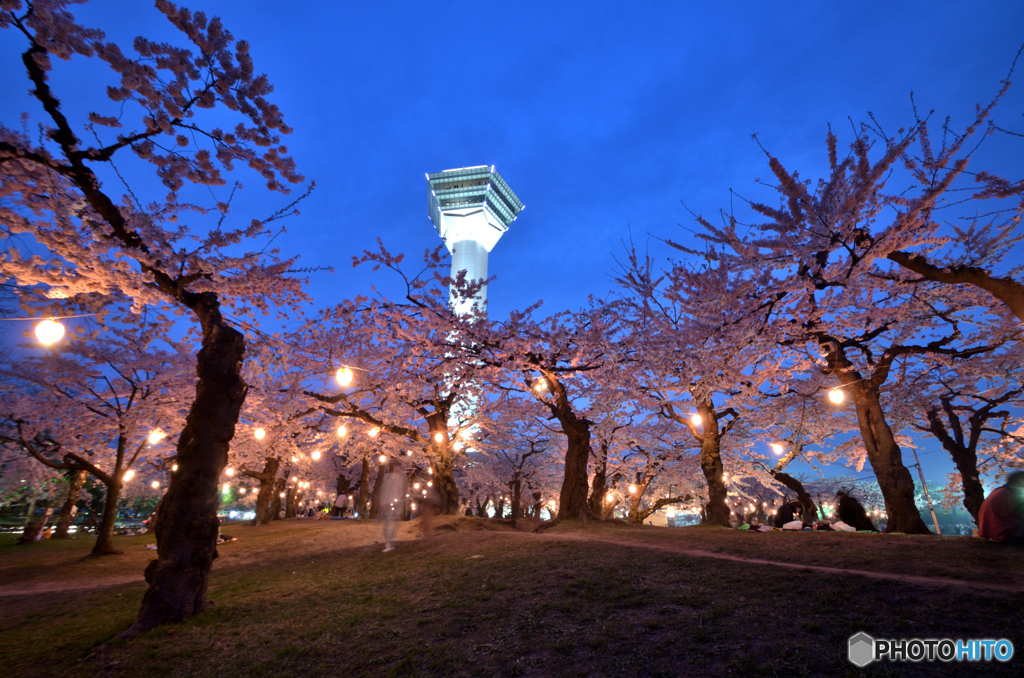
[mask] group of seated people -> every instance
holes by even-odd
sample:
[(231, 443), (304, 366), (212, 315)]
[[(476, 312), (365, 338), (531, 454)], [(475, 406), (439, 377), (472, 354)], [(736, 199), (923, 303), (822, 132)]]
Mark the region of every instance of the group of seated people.
[[(864, 508), (858, 500), (845, 491), (841, 490), (837, 493), (837, 512), (838, 522), (857, 531), (867, 531), (874, 532), (878, 531)], [(781, 529), (787, 525), (791, 525), (790, 529), (795, 529), (791, 524), (799, 521), (802, 525), (797, 529), (809, 530), (818, 529), (833, 529), (827, 521), (820, 521), (816, 523), (810, 516), (804, 516), (804, 508), (801, 502), (793, 500), (783, 505), (776, 513), (774, 519), (774, 527)]]
[[(977, 536), (996, 542), (1018, 545), (1024, 545), (1024, 472), (1018, 472), (1010, 475), (1004, 485), (992, 491), (984, 501), (979, 511)], [(845, 491), (839, 491), (837, 495), (837, 515), (840, 522), (859, 531), (878, 531), (860, 502)], [(789, 529), (822, 529), (826, 526), (804, 515), (804, 508), (800, 501), (790, 501), (779, 509), (774, 518), (774, 527), (779, 528), (790, 524)]]

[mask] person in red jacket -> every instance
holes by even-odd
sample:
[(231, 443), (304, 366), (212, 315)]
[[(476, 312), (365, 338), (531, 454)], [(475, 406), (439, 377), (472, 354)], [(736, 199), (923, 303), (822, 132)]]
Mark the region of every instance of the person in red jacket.
[(1016, 544), (1024, 544), (1024, 472), (1018, 472), (1010, 475), (1005, 485), (994, 490), (985, 500), (980, 508), (978, 517), (979, 535), (994, 541)]

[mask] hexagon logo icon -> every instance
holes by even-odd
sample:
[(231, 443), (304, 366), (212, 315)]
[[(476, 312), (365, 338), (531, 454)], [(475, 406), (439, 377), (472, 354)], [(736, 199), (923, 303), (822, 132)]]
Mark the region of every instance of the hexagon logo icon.
[(849, 638), (848, 645), (848, 658), (851, 663), (860, 668), (864, 667), (873, 661), (874, 657), (874, 639), (870, 636), (863, 632), (860, 632)]

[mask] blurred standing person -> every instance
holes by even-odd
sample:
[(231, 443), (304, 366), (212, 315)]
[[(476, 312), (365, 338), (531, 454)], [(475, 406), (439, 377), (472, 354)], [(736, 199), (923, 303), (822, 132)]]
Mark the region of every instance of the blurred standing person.
[(348, 505), (348, 499), (347, 495), (343, 493), (339, 493), (334, 503), (335, 515), (344, 518)]
[(396, 462), (392, 460), (388, 462), (387, 470), (381, 489), (380, 511), (383, 524), (383, 535), (385, 543), (384, 554), (393, 550), (397, 534), (399, 520), (404, 511), (406, 488), (406, 477), (397, 467)]

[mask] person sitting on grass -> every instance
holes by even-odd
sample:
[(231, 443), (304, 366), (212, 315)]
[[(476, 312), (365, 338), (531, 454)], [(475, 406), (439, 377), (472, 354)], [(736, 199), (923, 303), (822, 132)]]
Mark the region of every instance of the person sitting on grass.
[(1024, 544), (1024, 471), (1010, 474), (1005, 485), (994, 490), (984, 501), (978, 513), (979, 536), (998, 542), (1020, 545)]
[(862, 504), (845, 490), (839, 490), (836, 495), (838, 504), (837, 511), (839, 520), (854, 528), (858, 531), (866, 531), (877, 532), (878, 530), (873, 524)]
[(781, 528), (788, 523), (801, 518), (803, 511), (803, 507), (800, 502), (794, 500), (782, 505), (775, 516), (774, 527)]

